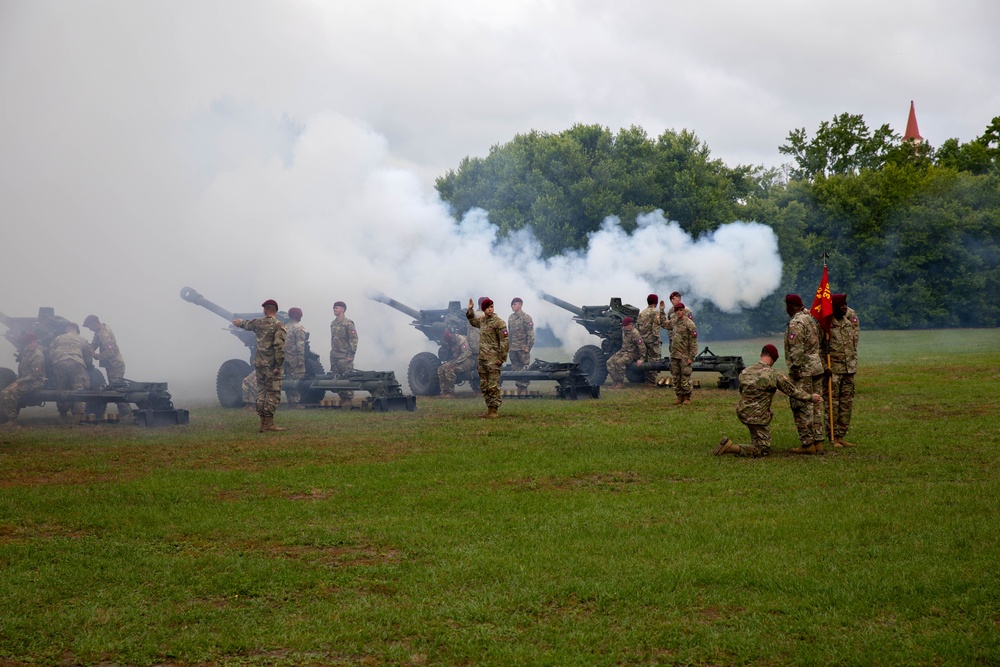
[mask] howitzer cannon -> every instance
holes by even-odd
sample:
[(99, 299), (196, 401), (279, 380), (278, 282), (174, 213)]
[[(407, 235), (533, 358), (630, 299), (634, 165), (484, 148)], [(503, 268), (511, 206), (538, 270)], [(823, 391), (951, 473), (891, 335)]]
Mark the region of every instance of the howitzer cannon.
[[(639, 309), (629, 304), (623, 304), (619, 297), (612, 298), (608, 305), (590, 306), (576, 306), (551, 295), (543, 292), (541, 298), (574, 314), (573, 319), (586, 328), (588, 332), (601, 338), (602, 346), (586, 345), (578, 349), (573, 356), (573, 362), (579, 365), (591, 384), (601, 386), (607, 378), (607, 360), (622, 347), (622, 322), (625, 317), (638, 318)], [(637, 380), (642, 382), (642, 372)], [(635, 381), (630, 373), (630, 380)]]
[[(439, 347), (438, 353), (420, 352), (411, 359), (408, 367), (407, 378), (410, 389), (416, 395), (431, 396), (440, 394), (440, 389), (437, 370), (440, 365), (451, 358), (447, 347), (444, 342), (444, 331), (448, 330), (467, 336), (469, 326), (465, 310), (459, 301), (450, 301), (447, 309), (419, 310), (410, 307), (383, 294), (377, 294), (370, 298), (393, 308), (411, 317), (413, 326)], [(475, 370), (464, 373), (459, 373), (456, 378), (457, 385), (468, 381), (473, 388), (478, 388), (478, 374)]]
[[(742, 356), (721, 356), (714, 354), (707, 346), (692, 360), (692, 372), (717, 372), (721, 375), (718, 380), (718, 389), (739, 389), (739, 375), (745, 368)], [(644, 372), (670, 371), (670, 358), (664, 358), (657, 361), (645, 361), (640, 367), (633, 363), (625, 369), (630, 378), (635, 377), (639, 379), (632, 381), (643, 382)]]
[[(91, 367), (87, 369), (90, 388), (72, 391), (56, 389), (51, 359), (48, 350), (55, 338), (65, 332), (70, 320), (55, 314), (52, 307), (40, 307), (38, 317), (10, 317), (0, 312), (0, 323), (7, 327), (4, 337), (19, 350), (22, 335), (30, 332), (35, 334), (45, 357), (47, 381), (44, 387), (29, 393), (21, 398), (20, 407), (43, 406), (46, 402), (85, 403), (86, 413), (96, 416), (104, 414), (108, 403), (125, 404), (134, 404), (139, 408), (128, 415), (119, 415), (119, 422), (131, 417), (134, 423), (144, 426), (153, 426), (188, 423), (188, 411), (174, 409), (166, 382), (141, 382), (125, 379), (112, 385), (106, 385), (104, 376), (98, 369)], [(17, 374), (10, 368), (0, 368), (0, 391), (16, 381)], [(0, 424), (9, 419), (0, 408)]]

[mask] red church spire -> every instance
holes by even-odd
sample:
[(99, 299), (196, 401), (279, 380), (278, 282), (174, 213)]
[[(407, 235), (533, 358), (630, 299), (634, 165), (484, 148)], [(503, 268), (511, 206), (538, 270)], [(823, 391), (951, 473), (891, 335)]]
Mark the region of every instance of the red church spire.
[(914, 103), (912, 100), (911, 103), (906, 129), (903, 137), (903, 141), (914, 141), (918, 143), (924, 141), (919, 132), (915, 112)]

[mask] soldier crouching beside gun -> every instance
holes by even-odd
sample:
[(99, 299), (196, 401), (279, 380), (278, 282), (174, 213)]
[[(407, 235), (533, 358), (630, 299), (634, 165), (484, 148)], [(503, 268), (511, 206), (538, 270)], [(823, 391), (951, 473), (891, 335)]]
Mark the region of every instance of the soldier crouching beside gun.
[(768, 456), (771, 451), (771, 437), (769, 425), (773, 417), (771, 405), (775, 392), (779, 390), (788, 395), (803, 401), (821, 402), (822, 398), (819, 394), (810, 394), (798, 388), (785, 376), (771, 367), (779, 358), (776, 346), (769, 344), (762, 347), (759, 363), (745, 369), (739, 376), (740, 397), (736, 411), (738, 418), (750, 431), (751, 445), (739, 445), (734, 443), (727, 437), (723, 438), (713, 452), (716, 456), (728, 454), (747, 457), (759, 457)]
[(280, 403), (285, 355), (286, 330), (283, 323), (275, 316), (278, 310), (276, 301), (269, 299), (262, 304), (264, 317), (249, 320), (235, 319), (231, 322), (238, 328), (256, 332), (256, 352), (253, 360), (257, 384), (257, 393), (256, 408), (261, 420), (259, 432), (285, 430), (274, 425), (274, 413)]

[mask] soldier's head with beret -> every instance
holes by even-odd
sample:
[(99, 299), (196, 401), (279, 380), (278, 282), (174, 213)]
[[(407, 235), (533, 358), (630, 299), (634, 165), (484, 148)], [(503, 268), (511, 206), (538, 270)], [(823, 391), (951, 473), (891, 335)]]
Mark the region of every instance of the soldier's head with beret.
[(485, 314), (488, 309), (494, 308), (494, 302), (490, 298), (486, 297), (482, 297), (480, 300), (480, 308)]
[(658, 295), (654, 293), (647, 294), (647, 305), (653, 306), (657, 304), (659, 300)]
[(685, 309), (685, 305), (682, 302), (678, 301), (674, 306), (674, 310), (677, 311), (682, 311)]
[(30, 346), (37, 345), (38, 338), (36, 333), (32, 331), (26, 331), (20, 338), (20, 344), (23, 349), (28, 348)]
[(761, 351), (761, 356), (766, 356), (770, 357), (772, 365), (778, 361), (779, 357), (777, 349), (773, 344), (764, 345)]
[(800, 296), (796, 294), (790, 293), (785, 296), (786, 313), (791, 317), (804, 308), (803, 302)]
[(632, 326), (634, 321), (632, 317), (628, 316), (625, 316), (627, 317), (623, 318), (622, 323), (623, 328), (627, 328)]
[(832, 299), (833, 313), (836, 318), (843, 318), (847, 311), (847, 294), (833, 294)]
[(443, 333), (443, 336), (444, 340), (448, 341), (452, 341), (454, 338), (454, 332), (450, 329), (445, 329)]
[(477, 300), (479, 310), (484, 310), (484, 306), (483, 305), (484, 301), (490, 300), (487, 298), (489, 297), (482, 296)]
[(303, 314), (301, 309), (297, 307), (293, 307), (288, 310), (288, 314), (290, 318), (294, 321), (299, 322), (302, 318)]
[(269, 299), (264, 302), (261, 305), (266, 315), (272, 315), (278, 311), (278, 305), (276, 301), (272, 299)]

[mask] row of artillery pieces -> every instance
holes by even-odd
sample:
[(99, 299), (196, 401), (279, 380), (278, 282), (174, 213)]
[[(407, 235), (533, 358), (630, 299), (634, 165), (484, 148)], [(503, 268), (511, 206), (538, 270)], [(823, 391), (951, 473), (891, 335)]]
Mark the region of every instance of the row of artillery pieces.
[[(284, 380), (283, 391), (297, 391), (305, 408), (340, 407), (326, 393), (361, 392), (368, 394), (351, 406), (362, 411), (387, 412), (416, 410), (416, 396), (439, 396), (438, 367), (451, 358), (443, 337), (446, 330), (467, 334), (468, 327), (464, 309), (458, 301), (451, 301), (446, 309), (417, 310), (379, 294), (372, 298), (412, 317), (411, 325), (438, 347), (438, 352), (420, 352), (411, 359), (406, 376), (412, 394), (405, 394), (393, 371), (355, 371), (341, 375), (325, 372), (318, 355), (306, 345), (306, 376), (299, 380)], [(577, 350), (571, 362), (551, 362), (537, 359), (523, 369), (505, 365), (501, 374), (504, 382), (555, 382), (555, 397), (571, 400), (600, 397), (600, 388), (608, 377), (606, 362), (621, 346), (621, 323), (624, 317), (637, 318), (640, 310), (613, 297), (608, 305), (578, 307), (544, 293), (544, 299), (573, 313), (573, 319), (601, 340), (601, 345), (586, 345)], [(142, 382), (127, 379), (113, 385), (106, 384), (100, 370), (90, 369), (90, 389), (74, 391), (56, 390), (52, 383), (21, 398), (21, 407), (40, 406), (50, 402), (85, 403), (88, 424), (131, 423), (147, 427), (188, 424), (189, 411), (175, 408), (165, 382)], [(248, 359), (229, 359), (220, 366), (216, 378), (216, 393), (222, 407), (237, 408), (243, 405), (242, 381), (253, 370), (249, 362), (257, 351), (255, 333), (231, 326), (232, 320), (259, 317), (259, 312), (231, 312), (206, 299), (193, 288), (182, 288), (180, 298), (209, 310), (227, 321), (228, 330), (248, 349)], [(64, 332), (68, 319), (55, 315), (53, 308), (41, 307), (37, 317), (8, 317), (0, 312), (0, 324), (7, 325), (5, 336), (16, 348), (24, 333), (34, 332), (45, 350), (56, 336)], [(717, 356), (706, 347), (694, 360), (693, 371), (719, 373), (718, 388), (738, 389), (738, 375), (745, 367), (741, 356)], [(669, 358), (626, 367), (626, 376), (631, 383), (643, 383), (645, 371), (669, 371)], [(457, 385), (467, 384), (478, 393), (479, 378), (475, 370), (457, 375)], [(0, 391), (17, 379), (14, 370), (0, 367)], [(109, 403), (134, 405), (130, 415), (107, 414)], [(538, 389), (525, 393), (507, 389), (504, 393), (509, 398), (541, 398)], [(282, 310), (277, 316), (287, 323), (290, 317)], [(0, 409), (0, 424), (7, 419)]]

